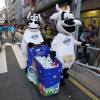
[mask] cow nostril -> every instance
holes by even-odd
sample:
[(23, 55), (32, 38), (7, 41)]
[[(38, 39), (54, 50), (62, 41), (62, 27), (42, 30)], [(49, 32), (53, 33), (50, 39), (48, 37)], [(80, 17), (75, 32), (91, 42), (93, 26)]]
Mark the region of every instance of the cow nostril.
[(32, 23), (34, 21), (30, 20), (29, 19), (29, 23)]
[(70, 25), (74, 25), (76, 23), (72, 21), (75, 19), (68, 19), (64, 21), (64, 23)]
[(38, 24), (38, 22), (36, 21), (33, 22), (36, 24)]

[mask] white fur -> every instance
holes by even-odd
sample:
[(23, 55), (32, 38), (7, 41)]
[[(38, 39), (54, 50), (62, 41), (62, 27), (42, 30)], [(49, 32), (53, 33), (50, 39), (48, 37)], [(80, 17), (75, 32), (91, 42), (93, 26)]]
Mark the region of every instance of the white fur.
[[(22, 53), (24, 57), (25, 62), (29, 61), (28, 60), (28, 57), (27, 46), (29, 42), (36, 44), (41, 44), (41, 42), (44, 42), (39, 29), (39, 25), (34, 23), (36, 22), (34, 21), (37, 21), (36, 18), (33, 18), (36, 14), (31, 15), (31, 12), (29, 12), (28, 17), (27, 15), (28, 20), (32, 20), (32, 23), (29, 23), (28, 28), (28, 30), (27, 28), (24, 34), (21, 46), (22, 52)], [(40, 13), (38, 16), (39, 17), (39, 21), (42, 22), (42, 18), (40, 17)], [(26, 66), (27, 66), (27, 65), (26, 64)]]
[[(74, 45), (81, 45), (81, 42), (75, 40), (73, 36), (71, 35), (75, 33), (75, 30), (71, 32), (70, 33), (68, 29), (71, 29), (70, 27), (75, 27), (73, 26), (81, 25), (81, 21), (77, 19), (76, 20), (71, 12), (70, 14), (70, 8), (68, 5), (67, 10), (62, 10), (60, 9), (58, 5), (56, 5), (56, 10), (59, 12), (54, 14), (49, 18), (51, 19), (53, 19), (57, 20), (57, 26), (56, 26), (58, 31), (59, 31), (58, 35), (56, 36), (51, 44), (51, 47), (53, 51), (56, 51), (56, 55), (58, 59), (62, 62), (63, 66), (63, 70), (65, 68), (70, 68), (71, 66), (74, 62), (75, 58), (74, 49)], [(71, 56), (73, 58), (67, 62), (64, 62), (64, 56), (66, 56), (70, 57), (69, 55), (73, 55)], [(68, 21), (69, 19), (73, 21), (73, 24), (70, 24), (70, 20), (67, 24), (67, 21), (65, 24), (66, 19)], [(61, 16), (63, 11), (64, 11), (64, 18), (62, 21), (62, 16)], [(67, 29), (63, 28), (66, 27)]]

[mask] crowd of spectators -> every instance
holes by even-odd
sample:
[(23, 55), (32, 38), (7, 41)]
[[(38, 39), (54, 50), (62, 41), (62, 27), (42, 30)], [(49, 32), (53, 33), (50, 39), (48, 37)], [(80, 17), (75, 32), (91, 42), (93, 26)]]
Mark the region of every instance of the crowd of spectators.
[[(97, 22), (95, 20), (91, 20), (89, 25), (86, 27), (85, 26), (83, 22), (79, 29), (79, 31), (78, 40), (86, 43), (89, 44), (90, 47), (94, 47), (95, 46), (95, 42), (98, 35), (98, 29), (95, 24)], [(90, 58), (90, 54), (91, 54), (95, 51), (93, 49), (89, 48), (85, 47), (87, 46), (83, 47), (81, 47), (83, 46), (79, 47), (78, 52), (78, 62), (81, 62), (82, 57), (85, 57), (86, 59), (86, 63), (88, 66)]]
[[(90, 44), (91, 47), (94, 47), (95, 45), (95, 40), (97, 39), (98, 33), (98, 29), (95, 24), (96, 22), (95, 20), (91, 20), (89, 25), (86, 27), (82, 21), (82, 24), (79, 29), (78, 40), (86, 43)], [(47, 24), (43, 24), (40, 26), (40, 30), (42, 37), (43, 35), (44, 42), (47, 43), (48, 46), (51, 46), (51, 43), (53, 39), (58, 33), (57, 29), (56, 28), (56, 23), (52, 25), (49, 23), (45, 23)], [(27, 29), (27, 25), (15, 25), (17, 26), (11, 25), (7, 25), (9, 26), (0, 27), (0, 39), (2, 43), (2, 34), (3, 30), (5, 32), (5, 36), (8, 37), (8, 31), (10, 31), (12, 37), (12, 41), (16, 42), (15, 41), (15, 31), (17, 31), (23, 34), (24, 34), (25, 30)], [(86, 47), (79, 47), (78, 52), (78, 61), (81, 62), (82, 57), (85, 57), (86, 58), (86, 62), (87, 64), (89, 63), (90, 55), (93, 51), (93, 50)]]

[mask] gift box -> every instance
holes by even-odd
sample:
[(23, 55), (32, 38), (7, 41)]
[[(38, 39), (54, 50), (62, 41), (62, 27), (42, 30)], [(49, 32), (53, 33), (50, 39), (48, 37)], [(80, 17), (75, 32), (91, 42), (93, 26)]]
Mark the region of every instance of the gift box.
[(35, 84), (38, 88), (42, 95), (47, 96), (57, 93), (59, 91), (60, 77), (61, 77), (62, 65), (60, 61), (55, 57), (53, 60), (54, 63), (56, 59), (58, 61), (56, 62), (60, 65), (57, 67), (52, 68), (48, 69), (45, 69), (42, 64), (38, 63), (40, 62), (34, 57), (39, 56), (43, 56), (47, 57), (48, 54), (50, 54), (50, 48), (46, 46), (42, 45), (38, 47), (28, 48), (28, 64), (27, 75), (29, 80)]

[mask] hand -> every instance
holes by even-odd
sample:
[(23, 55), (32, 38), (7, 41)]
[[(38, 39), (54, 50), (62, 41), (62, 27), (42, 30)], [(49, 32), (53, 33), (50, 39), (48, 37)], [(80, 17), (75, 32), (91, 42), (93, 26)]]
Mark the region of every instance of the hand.
[(45, 45), (47, 43), (43, 42), (40, 44), (44, 45), (43, 44)]
[(29, 48), (32, 48), (34, 45), (34, 43), (29, 42), (28, 45)]
[(81, 44), (82, 46), (86, 46), (87, 47), (91, 45), (86, 42), (82, 42)]
[(51, 51), (51, 54), (50, 56), (53, 60), (56, 55), (56, 52), (55, 51)]
[(88, 41), (85, 41), (81, 43), (82, 46), (86, 46), (87, 42)]

